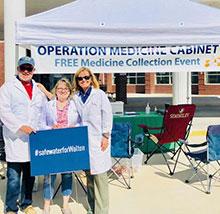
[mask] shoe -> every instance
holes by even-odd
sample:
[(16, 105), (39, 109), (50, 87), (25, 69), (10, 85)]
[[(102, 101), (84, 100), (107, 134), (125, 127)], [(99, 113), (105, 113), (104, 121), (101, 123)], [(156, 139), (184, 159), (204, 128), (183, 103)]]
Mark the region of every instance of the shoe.
[(70, 208), (63, 208), (61, 209), (63, 214), (72, 214), (72, 212)]
[(24, 209), (23, 212), (26, 214), (37, 214), (34, 208), (30, 205)]
[(87, 209), (87, 214), (93, 214), (93, 212), (90, 208), (88, 211)]

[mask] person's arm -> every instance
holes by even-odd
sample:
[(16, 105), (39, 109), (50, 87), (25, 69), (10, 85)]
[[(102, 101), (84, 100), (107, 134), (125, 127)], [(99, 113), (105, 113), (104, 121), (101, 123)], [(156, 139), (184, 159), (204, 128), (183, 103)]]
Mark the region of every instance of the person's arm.
[(26, 134), (30, 134), (31, 132), (35, 132), (35, 130), (31, 127), (28, 125), (22, 123), (12, 111), (11, 108), (10, 97), (10, 93), (11, 87), (5, 85), (1, 87), (0, 92), (0, 101), (1, 99), (0, 106), (0, 118), (3, 124), (11, 131), (15, 134), (15, 133), (20, 131), (21, 132)]
[(102, 110), (101, 108), (102, 116), (102, 126), (103, 128), (102, 133), (102, 137), (101, 150), (104, 151), (105, 151), (108, 146), (109, 146), (110, 142), (111, 133), (113, 118), (112, 112), (111, 105), (105, 93), (103, 93), (102, 96)]
[(44, 85), (40, 83), (37, 83), (37, 87), (46, 95), (49, 100), (53, 99), (54, 97), (54, 95), (44, 87)]

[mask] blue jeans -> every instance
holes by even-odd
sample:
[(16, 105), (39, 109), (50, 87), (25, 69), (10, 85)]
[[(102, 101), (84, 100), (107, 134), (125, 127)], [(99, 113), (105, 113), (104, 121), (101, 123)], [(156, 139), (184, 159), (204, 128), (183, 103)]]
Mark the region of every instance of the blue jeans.
[(31, 176), (30, 173), (30, 162), (21, 162), (23, 163), (17, 162), (7, 162), (7, 184), (6, 197), (5, 204), (6, 208), (6, 212), (12, 211), (13, 212), (17, 212), (18, 210), (18, 206), (17, 201), (18, 201), (21, 189), (21, 173), (23, 174), (22, 178), (23, 194), (22, 200), (20, 204), (21, 209), (25, 209), (28, 206), (32, 204), (32, 193), (35, 177)]
[[(53, 198), (54, 192), (54, 187), (56, 178), (56, 174), (52, 175), (48, 175), (44, 177), (44, 199), (49, 200), (51, 200)], [(72, 191), (72, 173), (64, 173), (62, 174), (61, 175), (61, 186), (62, 194), (63, 196), (67, 196), (71, 195)]]

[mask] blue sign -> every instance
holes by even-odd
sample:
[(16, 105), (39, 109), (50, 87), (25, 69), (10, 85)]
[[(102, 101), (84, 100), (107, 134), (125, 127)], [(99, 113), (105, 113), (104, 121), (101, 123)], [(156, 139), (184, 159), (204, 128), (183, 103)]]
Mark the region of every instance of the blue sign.
[(30, 135), (30, 145), (31, 167), (31, 176), (43, 175), (81, 170), (89, 169), (90, 167), (89, 159), (88, 138), (88, 131), (86, 126), (82, 126), (84, 127), (79, 127), (59, 129), (43, 130), (37, 132)]

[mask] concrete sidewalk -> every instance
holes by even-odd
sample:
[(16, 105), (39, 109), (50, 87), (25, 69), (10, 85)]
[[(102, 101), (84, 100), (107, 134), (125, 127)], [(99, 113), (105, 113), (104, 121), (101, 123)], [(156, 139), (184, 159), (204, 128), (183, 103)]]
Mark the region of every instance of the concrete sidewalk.
[[(142, 165), (139, 171), (135, 172), (134, 177), (131, 181), (131, 190), (120, 186), (117, 181), (109, 185), (110, 189), (110, 210), (109, 214), (117, 214), (121, 213), (132, 214), (140, 213), (147, 214), (184, 214), (188, 213), (201, 214), (206, 214), (210, 213), (215, 214), (220, 214), (220, 209), (219, 199), (220, 191), (220, 182), (213, 183), (211, 190), (211, 194), (207, 195), (202, 190), (199, 182), (195, 182), (192, 184), (187, 184), (183, 181), (191, 174), (188, 163), (185, 157), (181, 156), (181, 163), (177, 165), (176, 173), (172, 176), (169, 175), (167, 167), (164, 162), (163, 158), (159, 154), (152, 157), (147, 165)], [(220, 124), (220, 118), (215, 118), (194, 118), (192, 130), (190, 137), (190, 141), (199, 143), (205, 141), (205, 135), (204, 135), (208, 125)], [(74, 184), (72, 198), (73, 200), (69, 203), (74, 214), (86, 214), (86, 196), (81, 187), (74, 180)], [(38, 214), (42, 214), (42, 206), (43, 202), (42, 197), (42, 184), (43, 178), (40, 177), (39, 182), (38, 191), (33, 194), (34, 200), (33, 204)], [(52, 206), (52, 214), (57, 214), (61, 213), (60, 207), (62, 204), (60, 193), (59, 191)], [(3, 213), (3, 208), (5, 193), (5, 180), (0, 180), (0, 213)]]

